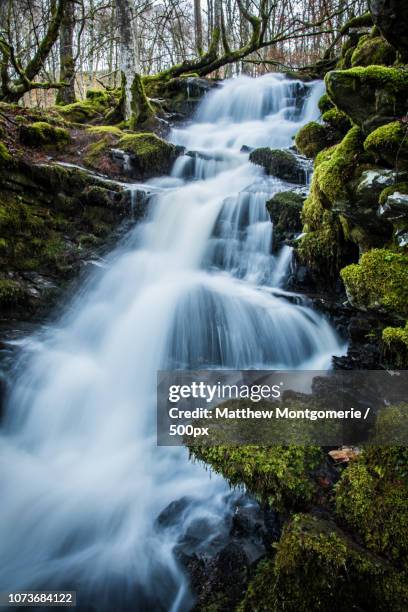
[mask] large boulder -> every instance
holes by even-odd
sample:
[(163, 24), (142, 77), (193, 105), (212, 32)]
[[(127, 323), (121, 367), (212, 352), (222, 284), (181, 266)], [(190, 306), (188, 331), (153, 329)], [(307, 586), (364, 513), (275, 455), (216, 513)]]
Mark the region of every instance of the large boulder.
[(288, 150), (272, 149), (266, 147), (253, 150), (248, 157), (252, 163), (262, 166), (267, 174), (274, 176), (288, 182), (298, 184), (306, 184), (307, 170), (304, 163), (295, 154)]
[(408, 60), (408, 3), (404, 0), (370, 0), (370, 9), (373, 20), (380, 30), (383, 36), (395, 47), (400, 51), (403, 60)]
[(123, 162), (125, 172), (133, 178), (144, 180), (156, 176), (164, 175), (169, 173), (176, 158), (182, 153), (183, 149), (172, 144), (164, 140), (152, 133), (139, 133), (135, 134), (124, 134), (117, 143), (117, 149), (114, 153), (119, 160), (118, 151), (124, 152)]
[(358, 67), (347, 70), (340, 70), (329, 72), (326, 76), (325, 81), (329, 97), (338, 108), (346, 113), (364, 132), (368, 133), (379, 126), (396, 120), (404, 116), (408, 110), (408, 70), (404, 68), (391, 68), (383, 66), (371, 66), (367, 67)]

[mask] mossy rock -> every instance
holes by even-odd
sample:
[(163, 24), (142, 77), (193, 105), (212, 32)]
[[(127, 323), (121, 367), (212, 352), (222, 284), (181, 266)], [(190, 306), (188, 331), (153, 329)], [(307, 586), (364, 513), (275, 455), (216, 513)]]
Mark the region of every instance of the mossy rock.
[(396, 60), (396, 49), (388, 43), (382, 36), (374, 36), (367, 35), (360, 38), (359, 42), (351, 57), (351, 67), (360, 66), (378, 65), (391, 66)]
[[(336, 513), (345, 524), (359, 534), (368, 549), (386, 558), (399, 567), (408, 568), (408, 451), (406, 447), (394, 446), (372, 446), (365, 450), (360, 457), (345, 470), (336, 488)], [(378, 418), (378, 435), (389, 442), (390, 417), (395, 417), (395, 409), (401, 414), (401, 409), (407, 414), (408, 404), (383, 409)]]
[(408, 71), (405, 67), (395, 68), (380, 66), (369, 66), (367, 67), (356, 67), (349, 70), (339, 70), (330, 72), (326, 75), (325, 80), (328, 94), (333, 103), (350, 117), (354, 123), (361, 127), (366, 134), (379, 126), (393, 121), (404, 116), (408, 109)]
[(10, 279), (6, 279), (2, 278), (4, 279), (0, 279), (0, 305), (7, 309), (19, 305), (24, 304), (27, 300), (27, 295), (22, 286), (18, 281)]
[(363, 149), (363, 138), (359, 127), (353, 127), (339, 144), (320, 153), (316, 158), (315, 167), (310, 193), (305, 202), (302, 215), (308, 230), (318, 230), (323, 219), (324, 210), (330, 210), (336, 205), (349, 202), (350, 196), (346, 183), (353, 178), (358, 158)]
[(125, 134), (117, 143), (117, 147), (129, 155), (132, 168), (132, 175), (136, 178), (144, 179), (169, 173), (176, 158), (181, 152), (179, 148), (151, 133), (138, 133), (134, 134)]
[(254, 164), (262, 166), (267, 174), (277, 177), (289, 182), (297, 184), (305, 184), (306, 180), (306, 174), (303, 166), (298, 159), (295, 154), (288, 150), (275, 149), (271, 149), (267, 147), (263, 147), (252, 150), (249, 156), (249, 160)]
[(393, 367), (401, 369), (408, 369), (408, 321), (404, 327), (386, 327), (382, 333), (382, 341), (384, 357), (390, 367)]
[(330, 137), (330, 134), (325, 126), (313, 121), (302, 127), (297, 134), (295, 140), (295, 144), (300, 153), (309, 158), (315, 158), (320, 151), (332, 145), (334, 143)]
[(333, 108), (323, 113), (322, 117), (323, 121), (332, 127), (340, 136), (345, 136), (352, 126), (349, 117), (344, 113), (335, 108)]
[(12, 157), (8, 149), (4, 143), (0, 141), (0, 167), (4, 165), (7, 165), (12, 159)]
[(382, 34), (389, 42), (393, 46), (399, 51), (401, 61), (408, 62), (408, 5), (406, 0), (371, 0), (370, 5), (370, 9), (374, 22), (378, 27)]
[(86, 99), (67, 105), (55, 107), (55, 110), (66, 120), (73, 123), (83, 123), (101, 121), (106, 113), (117, 104), (118, 98), (117, 93), (113, 91), (94, 89), (89, 89), (86, 94)]
[(396, 183), (396, 184), (389, 186), (382, 190), (380, 195), (379, 200), (380, 205), (385, 205), (389, 197), (395, 194), (399, 194), (408, 195), (408, 183)]
[(369, 134), (364, 143), (365, 150), (373, 153), (377, 159), (383, 161), (388, 165), (399, 170), (408, 170), (408, 124), (399, 121), (395, 121), (381, 126)]
[(275, 194), (265, 205), (273, 223), (273, 250), (279, 249), (285, 240), (291, 240), (302, 230), (301, 213), (305, 197), (293, 191), (288, 191)]
[(341, 271), (341, 277), (345, 285), (348, 297), (351, 303), (358, 308), (365, 310), (383, 310), (404, 318), (408, 316), (408, 255), (384, 249), (373, 249), (363, 254), (359, 263), (348, 266)]
[(324, 93), (321, 97), (318, 102), (318, 107), (319, 109), (322, 114), (333, 108), (335, 108), (334, 105), (327, 94), (328, 93)]
[(194, 446), (190, 448), (191, 456), (204, 462), (216, 472), (222, 474), (232, 486), (240, 486), (245, 485), (249, 492), (262, 501), (270, 503), (274, 509), (284, 511), (295, 508), (302, 508), (311, 503), (318, 491), (317, 485), (312, 476), (313, 471), (321, 464), (323, 456), (321, 450), (315, 446), (285, 446), (263, 447), (254, 445), (234, 447), (221, 445), (217, 446)]
[(23, 144), (34, 147), (38, 147), (50, 145), (60, 147), (67, 144), (71, 141), (70, 135), (67, 129), (59, 127), (55, 127), (46, 122), (41, 121), (26, 125), (22, 124), (20, 127), (20, 140)]
[(353, 244), (346, 238), (343, 226), (340, 219), (335, 218), (331, 213), (325, 213), (323, 220), (317, 229), (305, 233), (296, 245), (296, 253), (297, 257), (301, 263), (309, 268), (316, 284), (325, 287), (336, 284), (339, 270), (347, 263), (354, 260), (356, 256), (356, 250)]
[(88, 128), (87, 131), (93, 138), (96, 137), (86, 148), (83, 155), (83, 159), (86, 165), (102, 173), (109, 174), (111, 164), (110, 153), (111, 148), (117, 147), (118, 140), (126, 134), (117, 126), (102, 125)]
[(254, 578), (250, 583), (244, 600), (238, 608), (238, 612), (280, 612), (284, 610), (291, 612), (347, 612), (352, 609), (373, 610), (380, 612), (403, 612), (408, 604), (406, 575), (398, 572), (388, 563), (363, 549), (353, 542), (351, 538), (330, 521), (305, 514), (294, 515), (290, 523), (285, 527), (274, 558), (261, 562), (257, 568)]

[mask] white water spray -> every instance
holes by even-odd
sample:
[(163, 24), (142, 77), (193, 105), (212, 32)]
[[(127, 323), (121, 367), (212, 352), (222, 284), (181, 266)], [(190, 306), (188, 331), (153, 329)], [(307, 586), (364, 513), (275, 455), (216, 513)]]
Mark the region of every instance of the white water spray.
[[(155, 385), (157, 369), (215, 367), (240, 368), (326, 368), (332, 354), (342, 351), (331, 325), (307, 306), (291, 304), (277, 288), (285, 281), (292, 254), (286, 246), (278, 256), (271, 255), (272, 228), (264, 204), (271, 195), (289, 187), (279, 180), (267, 177), (240, 152), (242, 145), (288, 147), (299, 126), (316, 116), (316, 103), (322, 84), (306, 85), (272, 74), (255, 80), (244, 77), (226, 83), (205, 98), (192, 125), (172, 132), (173, 141), (186, 146), (192, 152), (176, 161), (172, 176), (153, 181), (159, 193), (151, 198), (148, 218), (134, 230), (88, 283), (57, 323), (27, 341), (7, 410), (1, 441), (0, 590), (70, 588), (78, 590), (79, 610), (92, 602), (95, 610), (188, 610), (191, 602), (187, 581), (173, 553), (178, 538), (199, 519), (215, 527), (229, 508), (229, 493), (224, 481), (188, 461), (185, 450), (155, 447)], [(187, 499), (173, 528), (159, 532), (154, 520), (172, 500)]]

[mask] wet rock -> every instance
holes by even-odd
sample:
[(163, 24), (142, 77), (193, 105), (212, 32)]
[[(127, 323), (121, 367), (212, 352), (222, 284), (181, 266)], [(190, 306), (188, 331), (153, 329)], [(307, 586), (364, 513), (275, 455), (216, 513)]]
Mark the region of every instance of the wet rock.
[(387, 197), (385, 203), (380, 205), (378, 209), (378, 215), (382, 218), (392, 222), (402, 220), (407, 218), (408, 214), (408, 194), (401, 193), (397, 191)]
[(288, 182), (302, 185), (306, 183), (307, 171), (306, 162), (288, 150), (272, 149), (266, 147), (253, 150), (250, 154), (249, 158), (251, 162), (263, 167), (268, 175), (274, 176)]

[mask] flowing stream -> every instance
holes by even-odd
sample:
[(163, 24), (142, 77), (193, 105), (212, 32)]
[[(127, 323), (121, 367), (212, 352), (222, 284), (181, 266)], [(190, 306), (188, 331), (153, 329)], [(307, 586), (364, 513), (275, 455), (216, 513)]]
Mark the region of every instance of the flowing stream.
[[(300, 299), (289, 299), (284, 287), (291, 263), (291, 249), (285, 246), (278, 255), (271, 255), (272, 226), (264, 204), (274, 193), (296, 187), (264, 175), (262, 169), (250, 163), (241, 146), (287, 148), (300, 125), (318, 117), (317, 101), (322, 92), (322, 83), (303, 84), (275, 74), (255, 79), (243, 77), (226, 82), (203, 99), (193, 123), (170, 134), (173, 142), (185, 146), (188, 153), (177, 160), (170, 176), (151, 181), (153, 193), (145, 220), (133, 229), (100, 269), (96, 270), (57, 322), (26, 340), (7, 409), (1, 437), (0, 512), (0, 590), (76, 588), (81, 610), (130, 610), (187, 611), (192, 603), (188, 582), (175, 557), (174, 548), (180, 536), (202, 519), (215, 528), (222, 516), (231, 511), (231, 495), (224, 481), (189, 460), (185, 449), (156, 447), (155, 381), (159, 368), (327, 368), (331, 356), (344, 350), (329, 323)], [(172, 529), (158, 531), (156, 518), (173, 500), (188, 499)]]

